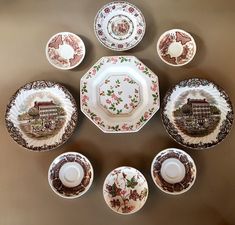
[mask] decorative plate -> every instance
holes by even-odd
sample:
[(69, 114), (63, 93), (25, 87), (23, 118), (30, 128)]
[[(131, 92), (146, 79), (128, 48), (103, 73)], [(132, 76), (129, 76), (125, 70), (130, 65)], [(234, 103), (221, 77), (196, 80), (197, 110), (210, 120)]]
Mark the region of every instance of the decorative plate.
[(142, 39), (144, 35), (146, 26), (144, 17), (140, 10), (135, 6), (127, 2), (123, 1), (114, 1), (107, 4), (100, 9), (95, 18), (94, 27), (95, 33), (99, 41), (106, 47), (112, 50), (117, 51), (123, 51), (128, 50), (136, 46)]
[(163, 123), (167, 131), (172, 138), (179, 143), (187, 147), (198, 149), (202, 149), (211, 147), (219, 143), (227, 136), (231, 129), (233, 121), (233, 109), (229, 98), (225, 91), (213, 83), (207, 80), (195, 78), (182, 81), (174, 87), (168, 91), (164, 99), (162, 107), (162, 117)]
[(72, 199), (79, 197), (86, 193), (92, 185), (94, 175), (93, 168), (89, 160), (83, 155), (79, 153), (75, 152), (68, 152), (60, 155), (56, 158), (54, 160), (51, 164), (49, 168), (48, 175), (48, 181), (51, 188), (55, 193), (61, 197), (65, 198)]
[(134, 168), (130, 167), (120, 167), (113, 170), (106, 178), (104, 182), (103, 189), (103, 193), (105, 201), (110, 208), (115, 212), (121, 214), (126, 215), (134, 213), (141, 209), (144, 205), (147, 199), (148, 195), (148, 186), (147, 182), (145, 178), (139, 171)]
[(15, 141), (20, 145), (28, 149), (35, 151), (44, 151), (53, 149), (61, 145), (69, 139), (73, 132), (76, 126), (78, 116), (77, 107), (74, 99), (68, 90), (63, 86), (57, 83), (49, 81), (34, 81), (23, 86), (12, 96), (6, 110), (5, 120), (7, 129), (14, 141)]
[(157, 187), (162, 191), (166, 193), (175, 195), (184, 193), (190, 189), (194, 183), (196, 178), (196, 167), (194, 162), (192, 158), (185, 152), (181, 150), (174, 148), (170, 148), (165, 150), (164, 150), (157, 154), (152, 163), (151, 168), (151, 172), (152, 178)]
[(110, 57), (103, 57), (82, 77), (80, 91), (81, 89), (81, 111), (96, 125), (104, 132), (111, 133), (135, 132), (141, 129), (148, 120), (158, 111), (160, 103), (159, 98), (159, 89), (158, 78), (156, 75), (134, 56), (114, 56)]
[(194, 39), (190, 34), (183, 30), (177, 29), (173, 29), (167, 31), (161, 35), (158, 41), (157, 46), (157, 51), (159, 56), (163, 61), (169, 65), (174, 66), (182, 66), (188, 64), (194, 57), (196, 53), (196, 44)]
[(83, 60), (85, 55), (85, 46), (81, 38), (75, 34), (68, 32), (60, 32), (51, 37), (46, 46), (46, 56), (50, 64), (59, 69), (66, 70), (74, 68), (80, 64)]

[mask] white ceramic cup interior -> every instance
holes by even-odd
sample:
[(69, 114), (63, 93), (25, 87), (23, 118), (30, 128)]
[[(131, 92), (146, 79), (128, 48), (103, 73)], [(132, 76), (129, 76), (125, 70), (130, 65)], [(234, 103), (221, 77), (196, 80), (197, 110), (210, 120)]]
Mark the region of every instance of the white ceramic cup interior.
[(177, 159), (173, 158), (168, 158), (170, 159), (166, 159), (162, 164), (161, 169), (161, 175), (166, 182), (174, 184), (175, 183), (181, 182), (185, 176), (186, 172), (185, 170), (185, 166)]
[(59, 172), (59, 177), (64, 186), (69, 187), (74, 187), (80, 184), (84, 176), (84, 171), (81, 165), (75, 162), (66, 162), (61, 168)]

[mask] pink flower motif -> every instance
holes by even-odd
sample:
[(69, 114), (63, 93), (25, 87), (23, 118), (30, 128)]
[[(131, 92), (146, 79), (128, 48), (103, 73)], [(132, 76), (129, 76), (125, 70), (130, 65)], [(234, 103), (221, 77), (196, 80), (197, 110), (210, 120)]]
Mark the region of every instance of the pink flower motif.
[(119, 193), (124, 196), (127, 192), (126, 190), (123, 190)]
[(124, 125), (123, 123), (122, 129), (128, 131), (129, 129), (128, 125), (125, 123)]
[(142, 34), (142, 29), (138, 29), (137, 33), (140, 34)]
[(134, 12), (134, 8), (133, 7), (129, 7), (128, 10), (130, 13)]
[(116, 64), (118, 60), (116, 57), (113, 57), (109, 60), (114, 64)]
[(110, 11), (110, 9), (108, 8), (106, 8), (104, 9), (105, 13), (109, 13)]
[(143, 71), (145, 68), (143, 65), (139, 65), (139, 70)]
[(94, 68), (88, 72), (90, 73), (88, 74), (95, 75), (96, 73), (96, 69)]
[(127, 77), (125, 77), (124, 80), (125, 81), (129, 82), (130, 79)]
[(153, 87), (152, 85), (151, 90), (155, 92), (157, 89), (157, 84), (153, 84)]
[(111, 104), (111, 102), (108, 98), (106, 101), (107, 104)]
[(86, 103), (89, 99), (89, 97), (85, 95), (83, 95), (82, 99), (82, 103)]
[(123, 48), (123, 45), (122, 44), (118, 44), (117, 48), (118, 47), (119, 48)]
[(111, 96), (113, 99), (117, 101), (118, 99), (118, 97), (113, 93)]
[(144, 113), (144, 117), (146, 120), (149, 116), (149, 113), (147, 112)]
[(97, 116), (93, 119), (97, 122), (100, 122), (101, 120), (101, 118)]

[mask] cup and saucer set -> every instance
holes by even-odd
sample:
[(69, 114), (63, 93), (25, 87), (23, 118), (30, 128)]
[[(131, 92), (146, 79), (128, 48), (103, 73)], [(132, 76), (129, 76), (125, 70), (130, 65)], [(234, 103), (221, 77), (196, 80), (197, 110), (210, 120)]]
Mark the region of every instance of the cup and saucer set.
[[(159, 80), (157, 75), (147, 66), (133, 55), (101, 57), (82, 77), (80, 81), (80, 109), (89, 120), (103, 132), (113, 134), (138, 132), (154, 115), (160, 108)], [(62, 145), (70, 138), (77, 126), (78, 120), (78, 109), (76, 102), (78, 96), (73, 97), (66, 87), (54, 81), (37, 80), (24, 85), (13, 94), (7, 106), (5, 117), (7, 130), (14, 141), (24, 148), (36, 152), (50, 151)], [(164, 127), (171, 138), (184, 147), (199, 150), (211, 148), (224, 140), (231, 130), (233, 122), (233, 108), (229, 97), (223, 89), (209, 80), (194, 77), (179, 82), (167, 91), (161, 105), (161, 116)], [(114, 1), (103, 6), (98, 12), (94, 20), (94, 32), (99, 42), (108, 49), (119, 52), (132, 49), (143, 39), (146, 29), (146, 23), (143, 13), (133, 4), (123, 1)], [(146, 202), (149, 195), (149, 188), (147, 179), (138, 169), (125, 165), (114, 169), (108, 174), (103, 184), (103, 192), (104, 200), (110, 209), (118, 214), (127, 215), (132, 214), (140, 210)], [(62, 153), (54, 159), (49, 167), (48, 174), (49, 185), (55, 194), (66, 199), (73, 199), (81, 197), (89, 190), (92, 185), (95, 174), (92, 164), (86, 156), (75, 151)], [(183, 150), (172, 147), (160, 151), (153, 158), (150, 171), (153, 182), (159, 190), (170, 195), (180, 195), (191, 189), (196, 179), (197, 171), (194, 160)], [(57, 69), (70, 70), (82, 63), (86, 53), (85, 44), (78, 35), (70, 32), (61, 32), (52, 36), (47, 43), (45, 49), (47, 61)], [(169, 66), (178, 67), (186, 65), (192, 61), (197, 51), (196, 43), (192, 35), (181, 29), (172, 29), (163, 33), (157, 41), (156, 50), (161, 60)]]

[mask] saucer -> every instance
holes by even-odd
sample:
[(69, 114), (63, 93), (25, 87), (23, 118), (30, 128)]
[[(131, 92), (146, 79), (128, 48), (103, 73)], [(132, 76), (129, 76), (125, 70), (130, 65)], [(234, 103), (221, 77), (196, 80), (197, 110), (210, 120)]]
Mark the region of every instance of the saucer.
[(110, 172), (106, 178), (104, 182), (103, 189), (103, 193), (105, 201), (110, 208), (115, 212), (124, 215), (132, 214), (140, 210), (144, 205), (147, 199), (148, 195), (148, 185), (146, 180), (144, 176), (139, 171), (134, 168), (130, 167), (119, 167)]
[(185, 152), (181, 150), (174, 148), (170, 148), (165, 150), (164, 150), (157, 154), (155, 158), (153, 159), (151, 167), (151, 172), (152, 178), (156, 186), (162, 191), (168, 194), (176, 195), (181, 194), (187, 191), (191, 188), (195, 181), (196, 177), (196, 167), (194, 162), (192, 158)]
[(196, 44), (194, 38), (187, 32), (183, 30), (179, 29), (173, 29), (167, 31), (162, 34), (158, 40), (157, 45), (157, 50), (158, 54), (162, 61), (163, 61), (167, 64), (173, 66), (182, 66), (188, 64), (194, 57), (196, 53)]
[(68, 152), (60, 155), (56, 158), (54, 160), (51, 164), (48, 173), (48, 181), (51, 188), (55, 193), (61, 197), (65, 198), (72, 199), (79, 197), (86, 193), (92, 185), (93, 179), (94, 174), (92, 166), (89, 160), (83, 155), (79, 153), (75, 152)]
[(8, 131), (12, 138), (20, 145), (28, 149), (35, 151), (42, 151), (51, 150), (65, 143), (70, 137), (75, 129), (77, 123), (78, 115), (76, 103), (73, 97), (65, 87), (57, 83), (49, 81), (34, 81), (23, 86), (12, 96), (6, 110), (5, 120)]
[(140, 10), (135, 6), (128, 2), (120, 1), (114, 1), (107, 4), (102, 7), (97, 14), (95, 18), (94, 25), (94, 30), (97, 38), (100, 42), (102, 44), (106, 47), (112, 50), (117, 51), (125, 51), (130, 49), (136, 46), (142, 39), (144, 35), (146, 26), (144, 17)]
[(79, 65), (83, 60), (85, 56), (85, 47), (84, 43), (80, 37), (70, 32), (61, 32), (52, 36), (49, 40), (46, 46), (46, 56), (50, 64), (55, 67), (59, 69), (66, 70), (72, 69)]
[(136, 132), (142, 128), (158, 110), (160, 106), (158, 77), (140, 61), (135, 56), (113, 56), (109, 57), (102, 57), (81, 79), (80, 86), (81, 110), (92, 122), (104, 132), (109, 133), (117, 133)]
[(171, 137), (180, 144), (184, 146), (196, 149), (205, 149), (214, 146), (222, 141), (229, 133), (231, 129), (233, 121), (233, 110), (231, 102), (228, 96), (223, 89), (208, 80), (195, 78), (192, 78), (187, 80), (182, 81), (169, 90), (164, 98), (162, 106), (162, 118), (164, 126)]

